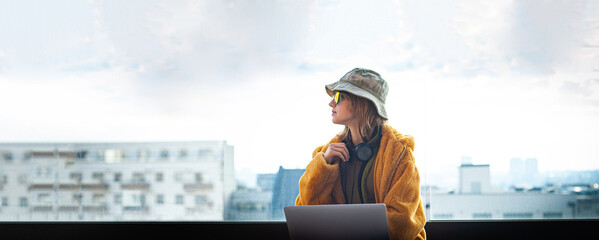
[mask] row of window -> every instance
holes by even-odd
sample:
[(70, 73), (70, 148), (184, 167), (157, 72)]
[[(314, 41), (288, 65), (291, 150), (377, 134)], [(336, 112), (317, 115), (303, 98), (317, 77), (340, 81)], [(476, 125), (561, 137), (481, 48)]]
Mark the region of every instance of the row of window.
[[(65, 152), (41, 151), (25, 151), (20, 157), (24, 160), (29, 160), (33, 158), (49, 158), (58, 157), (63, 158), (90, 159), (113, 161), (117, 161), (127, 159), (148, 159), (155, 154), (158, 159), (166, 160), (170, 158), (171, 156), (180, 159), (186, 159), (192, 156), (191, 152), (185, 149), (182, 149), (173, 153), (172, 151), (164, 149), (156, 152), (145, 149), (141, 150), (131, 151), (120, 149), (103, 149), (105, 150), (93, 151), (83, 150), (79, 151)], [(214, 156), (214, 151), (211, 149), (201, 149), (196, 151), (196, 157), (201, 159)], [(16, 159), (16, 154), (9, 151), (0, 151), (0, 160), (10, 162)]]
[[(146, 197), (143, 193), (139, 195), (129, 195), (131, 198), (129, 202), (137, 203), (139, 205), (144, 206), (146, 203)], [(51, 196), (45, 193), (37, 195), (37, 203), (44, 204), (51, 204)], [(92, 198), (92, 202), (97, 204), (101, 204), (106, 203), (105, 200), (106, 199), (104, 194), (93, 194)], [(196, 205), (202, 205), (208, 203), (208, 199), (207, 196), (201, 195), (197, 195), (194, 199)], [(185, 204), (185, 199), (183, 195), (179, 194), (173, 196), (174, 202), (177, 205), (181, 205)], [(72, 202), (76, 204), (82, 203), (83, 199), (83, 194), (72, 194)], [(165, 203), (165, 194), (157, 194), (155, 197), (155, 204), (161, 205)], [(29, 207), (29, 197), (19, 197), (19, 207)], [(123, 204), (123, 198), (122, 194), (114, 194), (113, 204)], [(10, 206), (8, 197), (2, 197), (1, 200), (0, 206), (5, 207)]]
[[(508, 212), (502, 214), (502, 217), (508, 219), (519, 218), (528, 219), (533, 218), (533, 212)], [(432, 215), (434, 219), (454, 219), (454, 213), (437, 213)], [(542, 217), (545, 218), (562, 218), (564, 213), (560, 212), (543, 212)], [(489, 219), (493, 218), (492, 213), (473, 213), (472, 216), (473, 219)]]
[[(52, 167), (39, 167), (36, 171), (36, 177), (45, 178), (52, 177)], [(133, 172), (132, 175), (131, 181), (138, 183), (146, 182), (146, 173)], [(92, 175), (92, 180), (98, 182), (104, 182), (106, 173), (97, 172), (93, 172)], [(78, 172), (73, 172), (69, 174), (69, 179), (76, 182), (81, 182), (83, 178), (83, 174)], [(162, 182), (165, 180), (164, 173), (160, 172), (154, 174), (154, 182)], [(178, 172), (173, 175), (174, 181), (179, 182), (183, 181), (185, 173)], [(27, 174), (22, 174), (16, 177), (19, 184), (27, 184)], [(196, 172), (193, 176), (195, 182), (200, 183), (204, 180), (202, 173)], [(114, 173), (112, 180), (115, 182), (121, 182), (123, 179), (123, 173)], [(0, 184), (6, 184), (9, 182), (7, 174), (0, 176)]]

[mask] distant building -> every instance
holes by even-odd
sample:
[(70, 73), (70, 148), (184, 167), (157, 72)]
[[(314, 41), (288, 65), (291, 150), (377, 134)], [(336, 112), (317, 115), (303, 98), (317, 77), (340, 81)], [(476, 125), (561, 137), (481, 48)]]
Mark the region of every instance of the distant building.
[(260, 191), (272, 191), (276, 178), (277, 174), (270, 173), (268, 174), (258, 174), (257, 177), (257, 185)]
[(299, 180), (305, 170), (303, 169), (284, 169), (281, 166), (276, 174), (259, 174), (257, 177), (257, 189), (239, 189), (233, 193), (230, 202), (228, 214), (225, 220), (284, 220), (285, 216), (283, 210), (285, 206), (295, 205), (295, 200), (299, 193)]
[(520, 158), (512, 158), (510, 161), (510, 170), (509, 174), (510, 184), (517, 187), (527, 187), (538, 186), (542, 185), (542, 183), (538, 169), (538, 160), (535, 158), (527, 158), (525, 161)]
[(524, 176), (522, 177), (525, 184), (532, 186), (536, 186), (541, 185), (540, 181), (539, 180), (538, 162), (536, 158), (527, 158), (524, 163)]
[(468, 156), (462, 156), (461, 161), (461, 165), (472, 165), (472, 157)]
[(524, 172), (524, 163), (521, 158), (511, 158), (510, 161), (510, 171), (509, 171), (511, 183), (512, 185), (521, 184), (523, 180)]
[(272, 198), (272, 191), (276, 175), (277, 174), (258, 174), (256, 179), (257, 189), (239, 189), (232, 194), (230, 199), (229, 210), (225, 220), (243, 221), (246, 220), (271, 220)]
[(490, 169), (489, 165), (480, 165), (462, 164), (459, 168), (459, 194), (473, 194), (490, 193)]
[(0, 219), (7, 220), (223, 220), (225, 215), (225, 202), (236, 187), (233, 166), (233, 148), (224, 141), (191, 141), (189, 142), (118, 142), (96, 143), (0, 143)]
[(231, 196), (229, 210), (225, 219), (226, 220), (244, 221), (247, 220), (270, 220), (270, 216), (272, 196), (272, 191), (263, 191), (249, 190), (248, 189), (235, 191)]
[(538, 162), (536, 158), (527, 158), (524, 163), (524, 171), (525, 175), (530, 176), (534, 176), (538, 174)]
[(430, 213), (432, 220), (451, 219), (463, 220), (466, 219), (516, 219), (520, 218), (531, 219), (549, 219), (574, 218), (576, 210), (576, 195), (540, 193), (503, 193), (481, 194), (447, 194), (435, 193), (431, 195), (430, 209)]
[[(452, 219), (457, 220), (482, 219), (560, 219), (583, 218), (599, 218), (599, 184), (595, 183), (591, 184), (550, 185), (543, 188), (539, 187), (529, 188), (515, 188), (510, 192), (490, 192), (490, 165), (472, 165), (464, 164), (459, 167), (459, 190), (456, 194), (452, 191), (443, 191), (430, 185), (422, 188), (422, 198), (425, 203), (427, 219), (434, 220)], [(525, 164), (529, 166), (525, 169), (530, 173), (536, 171), (536, 159), (529, 159)], [(524, 166), (522, 161), (518, 159), (512, 159), (511, 166)], [(517, 169), (513, 169), (511, 173), (517, 173)]]
[(290, 206), (295, 205), (295, 201), (299, 193), (299, 180), (305, 171), (305, 169), (285, 169), (280, 167), (276, 177), (275, 183), (273, 189), (272, 204), (271, 215), (271, 219), (276, 220), (285, 220), (284, 209), (285, 206)]

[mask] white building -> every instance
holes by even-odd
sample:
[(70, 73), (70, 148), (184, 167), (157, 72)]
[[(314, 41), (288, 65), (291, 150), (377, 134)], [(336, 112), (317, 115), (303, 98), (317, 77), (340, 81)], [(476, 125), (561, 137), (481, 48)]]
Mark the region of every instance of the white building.
[[(459, 168), (459, 189), (458, 193), (448, 192), (441, 192), (437, 190), (424, 188), (423, 197), (426, 206), (427, 219), (434, 220), (505, 219), (564, 219), (588, 216), (589, 209), (594, 207), (592, 199), (583, 203), (573, 194), (564, 194), (557, 192), (545, 192), (541, 191), (525, 192), (492, 192), (490, 188), (490, 165), (482, 165), (462, 164)], [(512, 159), (512, 166), (517, 166), (519, 159)]]
[(542, 184), (539, 173), (538, 168), (538, 160), (535, 158), (528, 158), (524, 160), (521, 158), (511, 158), (510, 161), (510, 184), (514, 186), (523, 187), (528, 187), (537, 186)]
[(572, 218), (576, 217), (575, 213), (577, 200), (575, 195), (543, 193), (502, 193), (480, 194), (447, 194), (433, 193), (430, 198), (430, 213), (432, 220), (451, 219), (455, 220), (480, 219), (553, 219)]
[(485, 193), (489, 193), (491, 188), (490, 185), (490, 169), (489, 165), (482, 165), (462, 164), (459, 168), (459, 193), (464, 194), (469, 193), (478, 194)]
[(0, 143), (0, 219), (5, 220), (224, 220), (226, 202), (236, 187), (233, 164), (233, 148), (224, 141), (199, 141), (191, 142), (50, 143)]

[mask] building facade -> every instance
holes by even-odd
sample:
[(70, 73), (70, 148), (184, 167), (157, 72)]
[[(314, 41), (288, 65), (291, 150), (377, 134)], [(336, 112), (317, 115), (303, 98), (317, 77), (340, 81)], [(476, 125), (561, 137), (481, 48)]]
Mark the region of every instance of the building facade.
[(494, 219), (570, 219), (575, 217), (576, 205), (577, 200), (575, 195), (561, 194), (537, 193), (498, 193), (476, 194), (443, 194), (437, 193), (430, 196), (430, 214), (433, 220), (445, 220)]
[[(503, 190), (491, 189), (490, 165), (473, 165), (470, 161), (462, 162), (458, 169), (459, 173), (459, 182), (458, 191), (445, 191), (429, 186), (421, 187), (421, 196), (426, 207), (426, 215), (429, 220), (515, 219), (564, 219), (587, 218), (599, 218), (599, 184), (550, 185), (526, 189), (517, 187), (510, 190)], [(520, 174), (518, 167), (525, 167), (524, 162), (519, 159), (511, 159), (511, 174)], [(528, 171), (531, 175), (536, 173), (536, 159), (531, 158), (526, 161)], [(525, 178), (521, 178), (517, 181), (525, 181)]]
[(224, 220), (226, 202), (235, 188), (234, 163), (233, 147), (222, 141), (196, 141), (192, 142), (126, 142), (104, 143), (0, 143), (0, 220)]
[(489, 193), (491, 188), (490, 185), (490, 165), (482, 165), (462, 164), (459, 168), (459, 193), (473, 193), (477, 194), (484, 193)]

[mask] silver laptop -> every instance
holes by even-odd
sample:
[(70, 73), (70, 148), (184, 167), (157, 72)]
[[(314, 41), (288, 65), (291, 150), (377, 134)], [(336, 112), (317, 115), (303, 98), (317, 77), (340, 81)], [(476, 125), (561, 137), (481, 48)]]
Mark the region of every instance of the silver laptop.
[(292, 240), (312, 239), (389, 239), (389, 234), (386, 210), (385, 204), (378, 203), (376, 204), (348, 204), (314, 205), (292, 206), (284, 207), (285, 216), (290, 237)]

